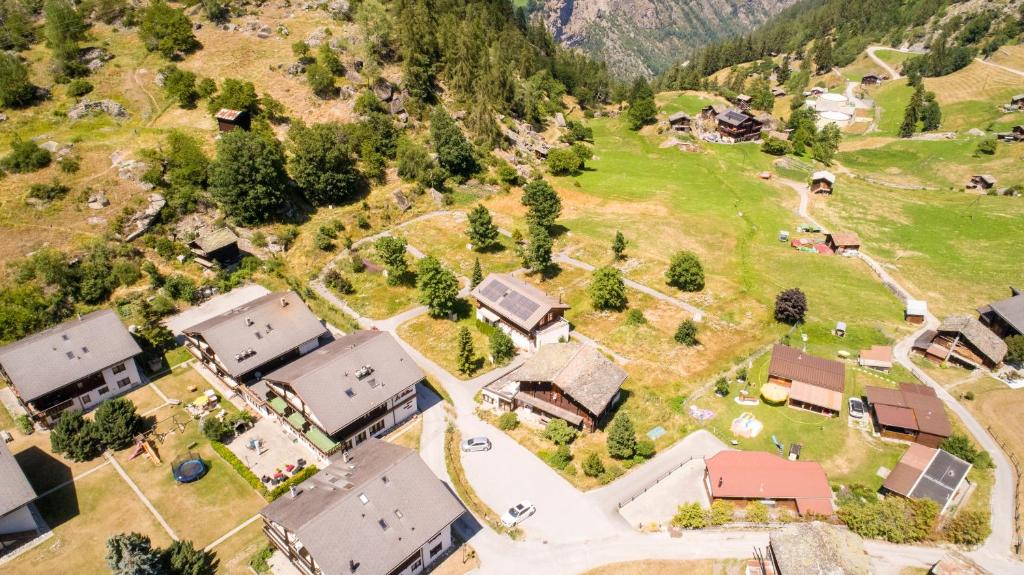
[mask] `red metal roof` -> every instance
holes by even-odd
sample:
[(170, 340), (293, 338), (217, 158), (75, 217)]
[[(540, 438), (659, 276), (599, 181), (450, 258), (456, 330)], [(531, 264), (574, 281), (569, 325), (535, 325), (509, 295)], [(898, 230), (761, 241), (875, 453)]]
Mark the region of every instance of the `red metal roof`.
[(823, 468), (816, 462), (790, 461), (773, 454), (764, 452), (723, 451), (706, 460), (711, 495), (716, 498), (753, 499), (774, 499), (795, 500), (800, 514), (812, 513), (828, 516), (833, 515), (832, 492)]

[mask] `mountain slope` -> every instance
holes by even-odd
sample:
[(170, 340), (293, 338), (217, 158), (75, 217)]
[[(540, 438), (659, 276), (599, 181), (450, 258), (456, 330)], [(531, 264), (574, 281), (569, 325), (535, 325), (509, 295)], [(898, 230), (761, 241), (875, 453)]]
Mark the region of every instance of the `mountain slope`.
[(558, 41), (568, 46), (578, 47), (605, 60), (613, 73), (623, 77), (631, 77), (640, 73), (649, 76), (660, 72), (686, 52), (709, 42), (753, 28), (791, 4), (796, 0), (536, 0), (530, 4), (532, 12), (540, 16)]

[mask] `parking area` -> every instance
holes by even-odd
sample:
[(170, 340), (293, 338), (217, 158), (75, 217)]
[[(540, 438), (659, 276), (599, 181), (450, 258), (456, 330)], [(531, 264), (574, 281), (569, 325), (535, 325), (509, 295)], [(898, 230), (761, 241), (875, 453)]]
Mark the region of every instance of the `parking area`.
[(620, 513), (632, 527), (639, 529), (647, 529), (654, 525), (665, 526), (670, 522), (680, 504), (695, 502), (706, 508), (711, 505), (704, 485), (705, 464), (703, 459), (693, 459), (674, 471), (667, 477), (650, 488), (631, 502), (621, 508)]
[(285, 432), (272, 418), (265, 417), (260, 419), (250, 428), (233, 439), (227, 446), (234, 454), (250, 468), (257, 477), (273, 477), (280, 472), (288, 476), (286, 465), (297, 465), (299, 459), (303, 459), (309, 465), (320, 465), (316, 453), (301, 443), (287, 436)]

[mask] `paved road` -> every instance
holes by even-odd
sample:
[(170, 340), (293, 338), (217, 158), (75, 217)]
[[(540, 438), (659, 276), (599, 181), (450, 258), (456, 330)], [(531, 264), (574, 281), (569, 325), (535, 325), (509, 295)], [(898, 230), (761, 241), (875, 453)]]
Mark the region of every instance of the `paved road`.
[[(702, 321), (706, 313), (702, 310), (680, 299), (668, 295), (664, 293), (624, 277), (624, 283), (628, 286), (659, 300), (688, 311), (693, 317), (694, 321), (698, 322)], [(559, 253), (554, 255), (553, 260), (559, 263), (564, 263), (574, 267), (588, 271), (592, 271), (596, 268), (592, 265), (573, 258), (564, 253)]]

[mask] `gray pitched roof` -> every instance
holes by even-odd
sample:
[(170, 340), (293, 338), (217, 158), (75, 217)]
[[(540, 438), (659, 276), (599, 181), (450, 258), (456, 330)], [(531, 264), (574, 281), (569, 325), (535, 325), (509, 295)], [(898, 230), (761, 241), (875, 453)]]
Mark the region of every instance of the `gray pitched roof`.
[(748, 120), (752, 119), (752, 117), (735, 109), (730, 109), (715, 116), (717, 121), (736, 126), (741, 125)]
[(1019, 332), (1024, 333), (1024, 294), (1020, 294), (997, 302), (992, 303), (989, 307), (993, 311), (1011, 326)]
[(609, 360), (594, 347), (573, 343), (554, 343), (541, 346), (537, 353), (510, 376), (516, 381), (552, 382), (566, 394), (595, 415), (600, 415), (618, 392), (627, 375), (623, 369)]
[(768, 539), (782, 574), (849, 575), (868, 575), (873, 573), (870, 559), (864, 548), (863, 539), (846, 529), (816, 521), (811, 523), (792, 524), (770, 532)]
[(930, 498), (944, 507), (950, 500), (958, 487), (971, 468), (970, 464), (943, 450), (938, 448), (931, 462), (922, 474), (908, 496), (912, 498)]
[(31, 401), (141, 353), (141, 349), (113, 310), (99, 310), (29, 336), (0, 349), (0, 364), (23, 401)]
[(683, 120), (689, 120), (690, 116), (686, 112), (680, 111), (668, 116), (668, 122), (672, 123)]
[(491, 273), (470, 294), (481, 303), (527, 332), (531, 331), (551, 311), (557, 309), (569, 309), (569, 306), (549, 296), (537, 288), (509, 274)]
[(208, 253), (212, 252), (237, 242), (238, 237), (230, 228), (222, 227), (196, 239), (192, 243), (201, 250)]
[(997, 335), (974, 318), (967, 316), (952, 316), (945, 319), (938, 328), (938, 332), (958, 332), (991, 361), (996, 364), (1001, 363), (1007, 352), (1007, 345)]
[(36, 498), (36, 493), (28, 481), (22, 469), (12, 453), (4, 443), (0, 441), (0, 517), (23, 506)]
[(352, 450), (350, 461), (344, 462), (339, 456), (327, 467), (297, 487), (297, 496), (284, 495), (264, 508), (260, 514), (294, 533), (325, 575), (351, 574), (351, 565), (358, 564), (357, 573), (361, 575), (385, 575), (461, 515), (465, 511), (459, 501), (431, 471), (417, 453), (407, 448), (371, 438)]
[[(327, 330), (296, 293), (290, 292), (270, 293), (183, 330), (185, 334), (200, 335), (213, 350), (231, 377), (238, 377), (318, 336), (325, 334)], [(254, 353), (245, 353), (250, 350)]]
[[(400, 391), (422, 380), (426, 376), (391, 334), (378, 331), (356, 331), (317, 349), (265, 376), (267, 381), (286, 383), (294, 390), (328, 434), (333, 434)], [(361, 377), (357, 374), (366, 365), (371, 369)]]

